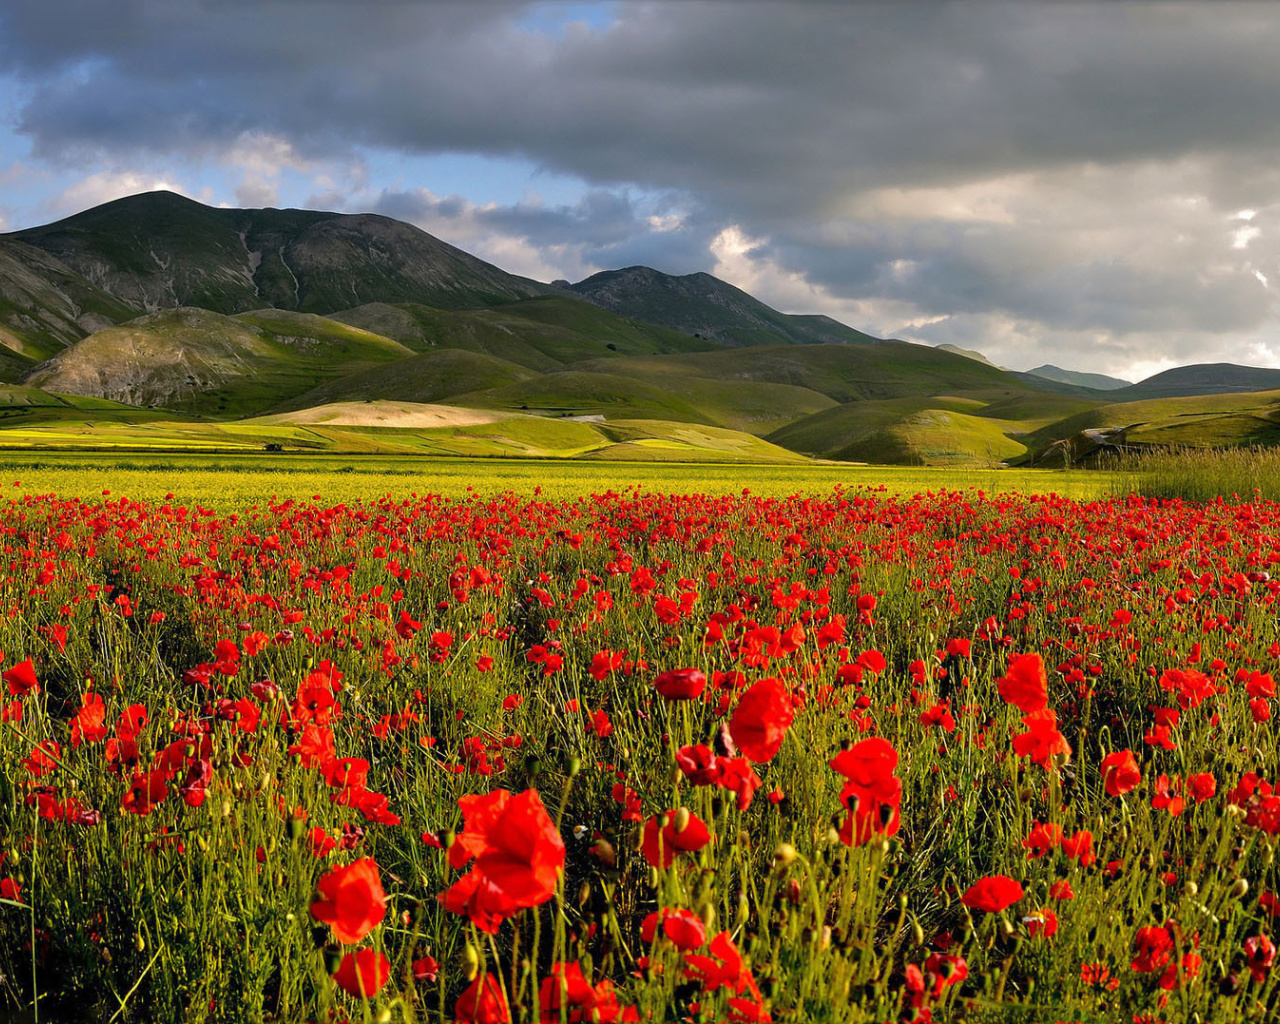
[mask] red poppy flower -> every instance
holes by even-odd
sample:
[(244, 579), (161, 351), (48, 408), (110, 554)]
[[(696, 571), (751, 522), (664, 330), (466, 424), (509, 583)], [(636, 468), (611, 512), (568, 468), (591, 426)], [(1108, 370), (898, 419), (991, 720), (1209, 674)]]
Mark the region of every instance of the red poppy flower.
[(659, 911), (652, 912), (643, 919), (641, 927), (641, 940), (650, 945), (654, 940), (660, 923), (665, 936), (683, 952), (691, 951), (702, 947), (706, 941), (705, 927), (701, 919), (691, 911), (681, 908), (664, 907)]
[(1019, 757), (1028, 757), (1037, 764), (1046, 769), (1053, 767), (1053, 758), (1060, 755), (1071, 756), (1072, 748), (1057, 726), (1056, 714), (1046, 707), (1022, 717), (1028, 731), (1013, 737), (1012, 748)]
[(511, 1020), (510, 1012), (500, 986), (493, 975), (487, 973), (483, 976), (478, 975), (457, 999), (454, 1008), (455, 1024), (510, 1024)]
[(109, 732), (105, 725), (105, 705), (101, 697), (96, 692), (82, 695), (80, 709), (72, 722), (71, 737), (71, 746), (77, 749), (83, 742), (96, 742), (105, 739)]
[(1042, 657), (1037, 653), (1013, 655), (1010, 660), (1006, 675), (996, 681), (1001, 698), (1028, 714), (1042, 710), (1048, 706), (1047, 679)]
[(8, 686), (8, 693), (12, 696), (24, 696), (28, 694), (39, 694), (40, 688), (34, 670), (32, 660), (29, 658), (3, 673), (2, 679)]
[(1111, 797), (1117, 797), (1134, 789), (1141, 781), (1141, 774), (1134, 754), (1129, 749), (1108, 754), (1100, 764), (1106, 791)]
[[(691, 852), (699, 850), (711, 840), (705, 824), (695, 815), (683, 809), (669, 811), (646, 820), (643, 832), (642, 851), (649, 864), (655, 867), (667, 868), (671, 866), (678, 852)], [(665, 815), (669, 822), (663, 827), (660, 822)]]
[(778, 679), (770, 677), (757, 682), (743, 693), (729, 723), (729, 732), (739, 752), (757, 763), (767, 762), (776, 755), (794, 718), (794, 710), (788, 690)]
[(502, 921), (521, 910), (539, 905), (552, 898), (565, 858), (565, 847), (536, 790), (531, 789), (515, 796), (502, 789), (483, 796), (466, 796), (457, 801), (464, 814), (465, 827), (449, 853), (450, 864), (457, 870), (475, 856), (470, 872), (438, 897), (444, 907), (454, 913), (467, 914), (477, 927), (494, 935)]
[(317, 884), (317, 891), (322, 898), (311, 904), (310, 910), (313, 917), (330, 925), (337, 940), (345, 944), (354, 944), (363, 940), (385, 917), (386, 901), (377, 864), (372, 858), (363, 858), (346, 867), (336, 868), (322, 877)]
[(1020, 883), (1005, 875), (994, 875), (981, 879), (968, 888), (961, 898), (961, 902), (967, 907), (993, 913), (1000, 912), (1023, 898), (1024, 890)]
[(1170, 963), (1173, 953), (1173, 938), (1165, 927), (1144, 927), (1137, 930), (1134, 939), (1135, 955), (1130, 968), (1139, 972), (1148, 973), (1163, 969)]
[(654, 687), (662, 697), (668, 700), (682, 700), (695, 698), (702, 694), (706, 685), (706, 675), (698, 668), (683, 668), (662, 672), (654, 681)]
[(845, 845), (856, 846), (866, 843), (875, 835), (890, 837), (898, 833), (900, 825), (901, 781), (893, 773), (898, 761), (898, 755), (892, 744), (880, 737), (873, 737), (857, 743), (831, 760), (830, 767), (846, 777), (847, 781), (840, 794), (840, 802), (849, 812), (838, 836)]
[(337, 971), (333, 975), (334, 981), (348, 993), (367, 999), (377, 994), (385, 984), (389, 977), (390, 965), (387, 957), (371, 948), (363, 948), (353, 953), (349, 953), (344, 956)]
[(1188, 776), (1186, 780), (1186, 787), (1188, 792), (1197, 803), (1203, 802), (1216, 794), (1216, 777), (1210, 773), (1201, 773)]

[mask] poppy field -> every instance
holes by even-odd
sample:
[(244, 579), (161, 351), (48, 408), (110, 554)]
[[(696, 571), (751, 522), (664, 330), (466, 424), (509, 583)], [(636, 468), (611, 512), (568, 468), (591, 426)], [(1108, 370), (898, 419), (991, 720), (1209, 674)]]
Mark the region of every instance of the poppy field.
[(528, 1022), (1264, 1021), (1275, 1017), (1280, 759), (1273, 720), (1280, 669), (1280, 504), (1168, 500), (837, 488), (812, 496), (660, 494), (638, 488), (554, 499), (515, 493), (264, 502), (229, 510), (179, 502), (21, 494), (0, 505), (0, 679), (0, 1020)]

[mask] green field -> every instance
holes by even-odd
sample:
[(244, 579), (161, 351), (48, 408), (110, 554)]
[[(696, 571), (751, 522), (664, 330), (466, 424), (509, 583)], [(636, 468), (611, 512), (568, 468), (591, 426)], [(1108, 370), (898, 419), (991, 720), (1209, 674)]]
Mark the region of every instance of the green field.
[(453, 498), (510, 491), (556, 499), (637, 488), (644, 492), (725, 494), (748, 489), (756, 495), (828, 494), (837, 486), (851, 491), (883, 487), (890, 493), (908, 495), (945, 489), (1055, 493), (1082, 500), (1103, 496), (1119, 478), (1115, 475), (1096, 471), (982, 470), (831, 465), (750, 466), (639, 461), (587, 462), (573, 460), (485, 459), (273, 454), (165, 454), (0, 453), (0, 484), (6, 497), (49, 493), (96, 501), (108, 490), (111, 497), (151, 502), (172, 501), (224, 511), (273, 498), (320, 499), (333, 504), (378, 496), (438, 493)]

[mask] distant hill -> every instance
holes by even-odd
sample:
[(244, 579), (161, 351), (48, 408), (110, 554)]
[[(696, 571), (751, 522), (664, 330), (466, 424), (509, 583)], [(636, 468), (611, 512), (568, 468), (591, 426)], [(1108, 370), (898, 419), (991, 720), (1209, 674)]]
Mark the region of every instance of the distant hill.
[(704, 272), (675, 277), (641, 265), (619, 270), (601, 272), (568, 287), (571, 291), (590, 302), (621, 315), (734, 346), (792, 344), (859, 344), (874, 343), (881, 340), (852, 329), (826, 316), (782, 314), (739, 289)]
[(1130, 386), (1133, 382), (1100, 374), (1066, 370), (1051, 364), (1045, 364), (1025, 372), (1031, 375), (1053, 381), (1080, 386), (1100, 391), (1110, 391)]
[(1280, 388), (1280, 369), (1260, 368), (1227, 363), (1187, 365), (1161, 372), (1138, 383), (1116, 391), (1107, 397), (1115, 401), (1133, 401), (1147, 399), (1253, 392)]
[(228, 315), (265, 306), (327, 314), (372, 302), (417, 302), (450, 309), (484, 306), (555, 292), (550, 286), (511, 275), (408, 224), (385, 217), (296, 210), (212, 208), (169, 192), (157, 191), (120, 199), (50, 224), (20, 231), (4, 237), (46, 251), (122, 303), (141, 311), (192, 305)]

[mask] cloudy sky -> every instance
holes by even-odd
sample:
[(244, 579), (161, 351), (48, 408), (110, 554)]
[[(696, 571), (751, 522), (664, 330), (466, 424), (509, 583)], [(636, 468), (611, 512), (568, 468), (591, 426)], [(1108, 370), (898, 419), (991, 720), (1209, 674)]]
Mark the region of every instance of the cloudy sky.
[(874, 334), (977, 348), (999, 363), (1021, 369), (1044, 362), (1138, 378), (1176, 364), (1217, 360), (1280, 367), (1280, 3), (1226, 2), (803, 2), (702, 2), (520, 3), (495, 0), (5, 0), (0, 7), (0, 231), (39, 224), (122, 195), (163, 186), (213, 204), (375, 211), (408, 220), (509, 270), (549, 281), (640, 263), (677, 274), (708, 270), (788, 312), (823, 312)]

